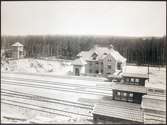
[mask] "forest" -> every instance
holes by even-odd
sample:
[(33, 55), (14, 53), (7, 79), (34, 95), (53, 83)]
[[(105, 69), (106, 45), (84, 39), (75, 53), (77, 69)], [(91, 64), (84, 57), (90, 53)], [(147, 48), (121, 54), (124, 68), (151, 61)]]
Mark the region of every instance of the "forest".
[(149, 64), (153, 66), (162, 66), (166, 65), (166, 36), (160, 37), (126, 37), (104, 36), (67, 36), (59, 35), (51, 36), (47, 35), (43, 36), (37, 35), (39, 36), (28, 35), (30, 36), (1, 36), (1, 49), (11, 49), (11, 45), (16, 42), (19, 42), (23, 44), (26, 53), (26, 57), (29, 58), (46, 57), (51, 56), (55, 56), (56, 58), (67, 59), (71, 59), (69, 60), (75, 59), (77, 54), (81, 51), (85, 51), (90, 49), (91, 48), (96, 44), (100, 46), (104, 46), (108, 47), (111, 43), (114, 47), (114, 49), (120, 52), (120, 54), (127, 58), (127, 63), (133, 63), (139, 65), (145, 65)]

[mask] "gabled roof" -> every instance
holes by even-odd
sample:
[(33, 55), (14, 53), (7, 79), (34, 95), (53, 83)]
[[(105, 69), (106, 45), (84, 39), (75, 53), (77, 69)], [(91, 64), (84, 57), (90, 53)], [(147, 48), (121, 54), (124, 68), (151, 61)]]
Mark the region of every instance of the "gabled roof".
[(126, 61), (126, 57), (125, 59), (122, 55), (120, 55), (118, 51), (117, 51), (112, 48), (110, 49), (106, 47), (102, 47), (96, 46), (95, 47), (91, 49), (88, 51), (84, 51), (80, 52), (77, 56), (81, 57), (85, 60), (92, 60), (92, 54), (95, 53), (98, 55), (96, 59), (97, 60), (104, 59), (107, 55), (111, 54), (112, 57), (116, 60), (120, 62), (125, 61)]
[(75, 59), (72, 63), (72, 65), (81, 65), (81, 66), (86, 64), (86, 63), (82, 58), (79, 58)]
[(15, 43), (11, 45), (14, 46), (22, 46), (24, 45), (18, 42)]

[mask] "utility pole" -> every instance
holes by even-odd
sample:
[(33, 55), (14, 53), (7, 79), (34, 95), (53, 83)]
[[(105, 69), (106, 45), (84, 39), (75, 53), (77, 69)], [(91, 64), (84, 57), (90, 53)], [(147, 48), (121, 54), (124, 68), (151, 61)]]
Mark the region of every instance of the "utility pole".
[(149, 62), (148, 64), (148, 82), (149, 80)]

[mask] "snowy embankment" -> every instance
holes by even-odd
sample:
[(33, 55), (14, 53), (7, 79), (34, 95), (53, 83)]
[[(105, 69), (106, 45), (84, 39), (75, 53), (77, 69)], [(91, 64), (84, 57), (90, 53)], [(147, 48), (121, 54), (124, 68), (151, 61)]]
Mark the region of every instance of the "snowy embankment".
[(1, 71), (5, 71), (20, 72), (37, 73), (46, 73), (60, 75), (66, 75), (71, 73), (72, 69), (72, 67), (71, 62), (61, 61), (63, 62), (57, 61), (46, 60), (38, 59), (21, 59), (17, 60), (11, 60), (8, 62), (1, 62)]

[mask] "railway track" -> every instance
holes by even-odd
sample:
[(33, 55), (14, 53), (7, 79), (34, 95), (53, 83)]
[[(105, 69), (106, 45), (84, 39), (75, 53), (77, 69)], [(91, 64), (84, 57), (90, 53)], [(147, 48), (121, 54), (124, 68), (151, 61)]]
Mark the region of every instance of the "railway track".
[(68, 92), (81, 93), (94, 95), (103, 96), (112, 96), (112, 93), (99, 92), (95, 90), (96, 91), (85, 90), (87, 89), (83, 90), (83, 89), (78, 90), (74, 88), (70, 88), (69, 90), (69, 88), (59, 87), (50, 86), (49, 84), (45, 85), (38, 84), (26, 83), (20, 82), (16, 81), (18, 82), (6, 81), (1, 79), (1, 85), (4, 85), (2, 84), (7, 85), (21, 86), (28, 87), (36, 88), (45, 89), (51, 90), (64, 91)]
[(40, 89), (53, 90), (67, 92), (79, 93), (91, 95), (102, 96), (112, 96), (111, 92), (113, 91), (109, 88), (101, 87), (99, 83), (99, 86), (85, 85), (71, 83), (59, 82), (48, 81), (36, 79), (15, 78), (14, 77), (2, 76), (1, 79), (1, 86), (2, 84), (1, 91), (1, 103), (8, 105), (13, 105), (13, 106), (22, 108), (29, 109), (41, 112), (58, 115), (66, 117), (71, 117), (75, 118), (80, 117), (92, 118), (92, 114), (91, 113), (93, 109), (93, 105), (84, 103), (68, 101), (66, 100), (57, 99), (48, 97), (40, 96), (33, 94), (22, 92), (18, 90), (18, 91), (8, 89), (4, 89), (10, 86), (15, 87), (19, 86), (24, 89), (24, 87), (27, 88), (27, 87), (32, 88)]
[(15, 80), (20, 81), (26, 81), (38, 83), (44, 84), (55, 85), (67, 86), (74, 87), (80, 87), (87, 88), (96, 89), (108, 91), (112, 91), (112, 87), (111, 89), (108, 85), (107, 88), (103, 86), (106, 86), (104, 84), (102, 85), (93, 86), (89, 85), (76, 84), (63, 82), (56, 82), (50, 81), (46, 80), (48, 81), (44, 80), (37, 80), (35, 79), (31, 80), (33, 79), (18, 78), (14, 77), (2, 76), (1, 79)]
[[(83, 104), (74, 102), (71, 102), (63, 100), (54, 99), (43, 97), (39, 96), (41, 97), (36, 98), (36, 97), (34, 98), (35, 95), (25, 93), (10, 91), (11, 90), (6, 90), (2, 89), (1, 96), (1, 103), (2, 103), (19, 107), (26, 108), (43, 112), (59, 115), (67, 117), (72, 117), (70, 116), (77, 117), (77, 116), (84, 117), (92, 117), (91, 113), (92, 107), (93, 109), (92, 105)], [(72, 110), (67, 110), (67, 108), (71, 109)], [(60, 106), (63, 106), (63, 108), (60, 108)], [(52, 108), (54, 107), (59, 107), (57, 108)]]
[(23, 92), (13, 91), (15, 90), (3, 89), (2, 87), (1, 92), (2, 96), (4, 94), (11, 94), (9, 95), (16, 97), (16, 95), (19, 99), (19, 97), (24, 98), (30, 99), (33, 100), (37, 100), (46, 102), (55, 103), (66, 105), (77, 107), (85, 108), (90, 109), (92, 109), (93, 105), (82, 103), (69, 101), (67, 100), (63, 100), (52, 98), (40, 96), (33, 94), (31, 94)]
[[(94, 78), (87, 78), (75, 76), (64, 76), (58, 75), (44, 74), (31, 73), (25, 72), (27, 73), (23, 72), (3, 72), (5, 71), (1, 72), (1, 73), (6, 74), (20, 74), (34, 76), (34, 75), (37, 76), (47, 77), (58, 78), (69, 79), (70, 78), (78, 80), (84, 80), (95, 81), (104, 82), (104, 80), (96, 77)], [(107, 80), (106, 78), (105, 80)]]

